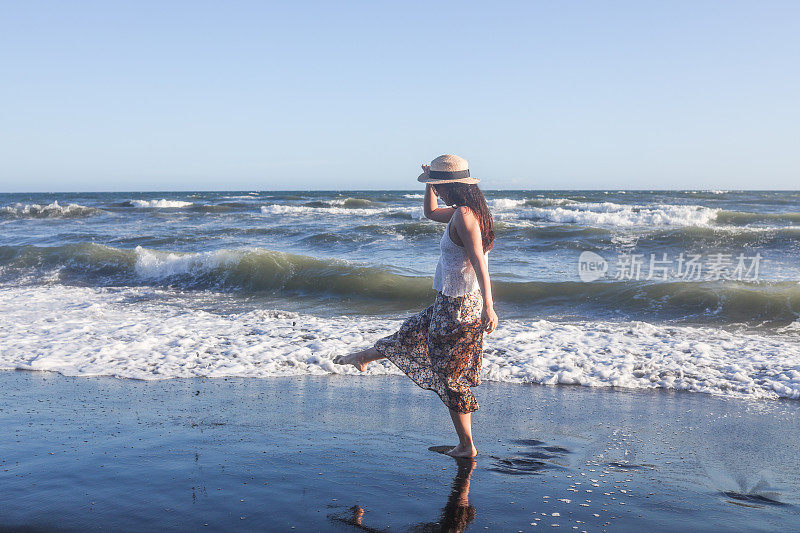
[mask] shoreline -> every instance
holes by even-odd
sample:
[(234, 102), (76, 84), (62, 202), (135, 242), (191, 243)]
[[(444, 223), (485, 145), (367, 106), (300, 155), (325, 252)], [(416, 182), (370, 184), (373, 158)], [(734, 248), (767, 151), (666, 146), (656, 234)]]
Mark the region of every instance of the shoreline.
[(437, 447), (454, 446), (455, 437), (446, 409), (434, 393), (420, 389), (403, 376), (314, 376), (259, 378), (189, 378), (149, 381), (102, 377), (68, 377), (48, 372), (2, 371), (0, 377), (3, 399), (0, 416), (0, 477), (5, 494), (0, 507), (0, 529), (75, 531), (89, 529), (186, 531), (202, 528), (231, 530), (412, 530), (447, 523), (456, 529), (533, 530), (554, 525), (577, 531), (771, 530), (800, 525), (800, 463), (795, 444), (800, 436), (800, 408), (795, 401), (752, 400), (660, 390), (616, 390), (487, 382), (473, 389), (481, 406), (472, 420), (479, 455), (471, 466), (435, 452)]

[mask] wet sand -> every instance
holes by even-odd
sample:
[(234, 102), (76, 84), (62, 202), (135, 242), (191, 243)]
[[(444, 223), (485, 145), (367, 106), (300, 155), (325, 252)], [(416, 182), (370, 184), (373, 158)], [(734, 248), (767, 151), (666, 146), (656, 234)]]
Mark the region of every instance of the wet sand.
[(54, 373), (0, 371), (0, 529), (33, 531), (140, 530), (401, 531), (471, 530), (530, 531), (556, 527), (573, 531), (763, 531), (800, 529), (800, 402), (743, 400), (663, 391), (623, 391), (485, 383), (474, 390), (482, 408), (473, 416), (479, 456), (473, 461), (457, 461), (436, 451), (456, 444), (448, 413), (438, 398), (402, 377), (331, 376), (259, 379), (190, 379), (149, 382), (108, 378), (65, 377)]

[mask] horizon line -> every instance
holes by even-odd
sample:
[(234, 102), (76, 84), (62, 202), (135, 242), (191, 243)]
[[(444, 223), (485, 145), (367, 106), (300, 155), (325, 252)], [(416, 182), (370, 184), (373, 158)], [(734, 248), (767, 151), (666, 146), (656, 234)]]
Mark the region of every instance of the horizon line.
[[(0, 194), (57, 194), (114, 193), (137, 193), (141, 194), (158, 193), (184, 193), (207, 192), (335, 192), (418, 192), (419, 189), (317, 189), (310, 188), (306, 189), (249, 189), (174, 189), (152, 190), (71, 190), (37, 191), (0, 191)], [(678, 189), (660, 188), (642, 189), (590, 188), (571, 188), (567, 189), (555, 188), (511, 189), (502, 188), (500, 189), (481, 189), (481, 191), (515, 192), (544, 191), (554, 192), (559, 191), (623, 192), (713, 192), (717, 191), (734, 192), (800, 192), (800, 189), (776, 189), (704, 188)]]

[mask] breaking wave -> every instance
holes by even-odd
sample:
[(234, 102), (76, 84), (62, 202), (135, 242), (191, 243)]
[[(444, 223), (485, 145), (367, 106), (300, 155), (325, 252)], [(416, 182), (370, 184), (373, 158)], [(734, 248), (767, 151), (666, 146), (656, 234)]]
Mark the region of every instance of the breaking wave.
[(102, 211), (96, 208), (84, 206), (77, 204), (60, 205), (57, 200), (49, 204), (23, 204), (19, 203), (9, 206), (0, 207), (0, 216), (10, 218), (75, 218), (92, 216)]
[(131, 207), (145, 208), (170, 209), (192, 206), (193, 202), (174, 200), (161, 199), (157, 200), (147, 200), (136, 199), (128, 201)]
[[(52, 247), (0, 246), (0, 279), (8, 280), (57, 276), (60, 281), (96, 286), (113, 285), (138, 285), (171, 286), (189, 290), (209, 290), (250, 293), (337, 295), (345, 300), (358, 298), (399, 303), (410, 311), (429, 301), (432, 295), (431, 278), (398, 274), (390, 270), (337, 259), (318, 258), (258, 248), (223, 250), (194, 253), (164, 252), (144, 248), (122, 249), (89, 243)], [(800, 285), (796, 282), (690, 281), (630, 281), (591, 282), (493, 281), (493, 292), (496, 301), (530, 311), (589, 316), (644, 317), (666, 319), (692, 319), (756, 325), (787, 325), (800, 318)]]

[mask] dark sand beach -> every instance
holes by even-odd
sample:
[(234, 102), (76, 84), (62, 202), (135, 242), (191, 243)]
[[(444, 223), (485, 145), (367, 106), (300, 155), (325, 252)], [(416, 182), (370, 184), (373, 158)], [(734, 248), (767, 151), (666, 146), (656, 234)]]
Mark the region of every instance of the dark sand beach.
[(564, 386), (556, 387), (485, 383), (475, 390), (482, 408), (473, 416), (479, 455), (474, 462), (458, 462), (434, 449), (455, 444), (447, 412), (433, 393), (419, 389), (404, 377), (303, 377), (260, 379), (178, 379), (150, 382), (111, 378), (78, 378), (49, 373), (10, 371), (0, 373), (0, 488), (0, 529), (14, 531), (142, 530), (311, 531), (411, 531), (460, 530), (524, 531), (554, 528), (582, 531), (788, 531), (800, 529), (799, 402), (741, 400), (667, 391), (616, 391)]

